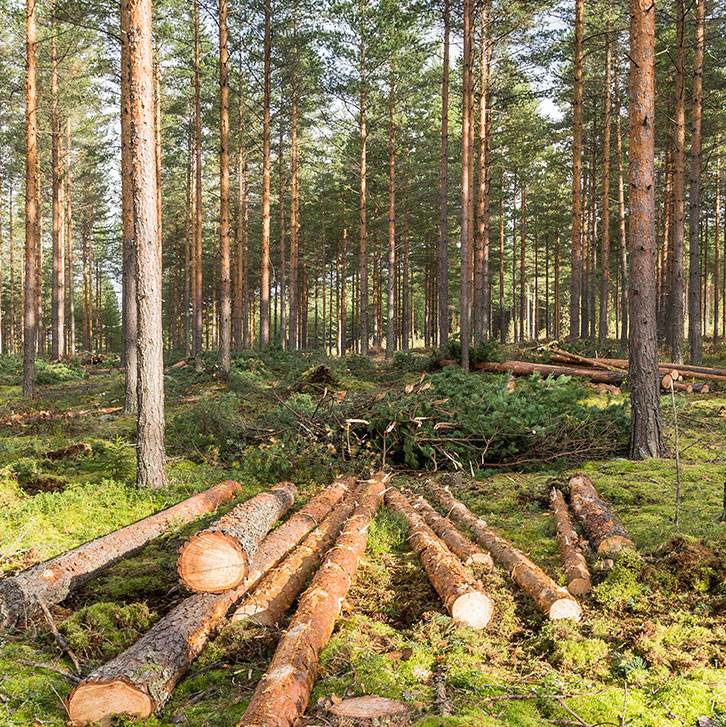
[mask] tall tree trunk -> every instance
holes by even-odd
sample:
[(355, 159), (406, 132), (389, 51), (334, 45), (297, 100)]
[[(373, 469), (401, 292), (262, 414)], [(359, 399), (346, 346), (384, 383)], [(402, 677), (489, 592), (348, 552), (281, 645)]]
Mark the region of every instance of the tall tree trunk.
[(264, 21), (264, 52), (263, 111), (262, 208), (262, 240), (261, 245), (260, 300), (260, 349), (267, 348), (270, 342), (270, 181), (270, 111), (271, 89), (271, 4), (270, 0), (265, 0)]
[(74, 270), (72, 215), (72, 204), (71, 193), (72, 189), (71, 170), (71, 132), (70, 119), (66, 119), (66, 154), (65, 177), (65, 211), (67, 267), (67, 279), (66, 283), (68, 306), (68, 340), (66, 348), (66, 354), (71, 357), (75, 357), (76, 349), (75, 308), (75, 293)]
[(402, 311), (401, 348), (405, 351), (409, 349), (409, 344), (412, 338), (413, 327), (411, 323), (411, 316), (412, 312), (410, 303), (409, 260), (409, 225), (408, 192), (408, 183), (406, 183), (404, 201), (403, 255), (401, 297), (402, 297)]
[(10, 278), (9, 304), (10, 334), (10, 352), (14, 354), (18, 352), (18, 337), (16, 307), (15, 272), (15, 250), (14, 227), (14, 204), (13, 206), (14, 192), (13, 181), (11, 177), (9, 193), (9, 256)]
[(621, 122), (621, 110), (620, 91), (617, 76), (617, 64), (616, 67), (615, 89), (616, 97), (616, 108), (615, 112), (616, 120), (616, 146), (618, 166), (618, 217), (619, 239), (619, 257), (621, 284), (621, 329), (620, 333), (621, 347), (625, 349), (628, 339), (628, 320), (629, 302), (627, 270), (628, 266), (627, 253), (627, 242), (625, 212), (624, 183), (622, 139)]
[(195, 181), (193, 264), (192, 307), (193, 311), (192, 342), (192, 353), (198, 360), (197, 367), (201, 366), (200, 354), (202, 349), (203, 317), (202, 234), (203, 215), (202, 200), (202, 144), (201, 121), (201, 80), (200, 57), (201, 51), (199, 5), (199, 0), (194, 0), (194, 135)]
[(559, 339), (560, 335), (561, 308), (560, 291), (560, 232), (558, 228), (556, 238), (554, 260), (555, 275), (554, 276), (554, 333), (555, 339)]
[(691, 155), (689, 197), (690, 208), (689, 215), (689, 338), (690, 360), (692, 364), (700, 364), (702, 360), (701, 298), (700, 235), (700, 197), (702, 157), (703, 63), (705, 27), (705, 0), (695, 0), (695, 41), (693, 61), (691, 148)]
[(359, 69), (360, 94), (359, 142), (360, 146), (360, 239), (359, 262), (359, 325), (360, 353), (366, 356), (368, 349), (368, 274), (367, 231), (367, 80), (366, 53), (366, 21), (367, 5), (366, 0), (359, 1), (360, 24)]
[(183, 297), (184, 319), (184, 346), (185, 358), (190, 358), (192, 351), (192, 321), (191, 314), (193, 277), (192, 272), (193, 204), (194, 195), (193, 160), (193, 139), (192, 126), (190, 122), (189, 128), (187, 152), (186, 196), (185, 213), (184, 265), (184, 288)]
[(64, 264), (65, 258), (63, 213), (62, 200), (63, 188), (61, 152), (61, 124), (58, 103), (57, 27), (55, 1), (51, 2), (51, 122), (52, 144), (52, 289), (51, 315), (52, 341), (51, 356), (55, 360), (62, 358), (65, 352), (65, 287)]
[(338, 322), (338, 355), (345, 356), (347, 349), (347, 236), (346, 207), (346, 197), (344, 191), (342, 206), (342, 225), (343, 225), (341, 242), (340, 283), (340, 310)]
[(608, 31), (606, 41), (603, 123), (603, 159), (602, 182), (602, 220), (601, 265), (601, 278), (599, 324), (598, 338), (601, 345), (606, 343), (608, 335), (610, 284), (610, 226), (609, 205), (610, 179), (611, 93), (611, 66), (612, 52), (610, 35)]
[(664, 452), (658, 374), (658, 351), (655, 290), (655, 215), (654, 160), (655, 104), (655, 4), (650, 0), (631, 0), (630, 49), (630, 163), (629, 170), (630, 192), (630, 338), (629, 373), (631, 384), (631, 429), (630, 454), (633, 459), (659, 458)]
[(220, 306), (218, 359), (220, 367), (223, 371), (229, 371), (231, 359), (231, 283), (230, 260), (230, 166), (229, 75), (229, 62), (227, 16), (227, 0), (219, 0), (219, 55), (220, 77)]
[(490, 176), (489, 167), (490, 145), (490, 111), (488, 102), (490, 49), (488, 38), (488, 0), (484, 0), (481, 9), (480, 69), (479, 132), (479, 173), (478, 196), (478, 218), (475, 259), (474, 310), (474, 342), (487, 340), (489, 327), (489, 245), (490, 241), (489, 220), (489, 198)]
[(572, 173), (571, 251), (570, 314), (570, 322), (569, 339), (576, 340), (580, 329), (581, 270), (582, 266), (581, 253), (582, 179), (582, 121), (583, 81), (583, 39), (584, 17), (584, 0), (575, 0), (575, 15), (574, 28), (575, 32), (574, 55), (573, 106), (573, 135), (572, 150), (573, 154)]
[(671, 302), (672, 308), (671, 315), (672, 333), (671, 331), (672, 358), (675, 363), (682, 363), (684, 359), (683, 347), (684, 339), (684, 298), (685, 276), (684, 272), (685, 258), (685, 176), (684, 165), (685, 143), (685, 88), (684, 79), (685, 45), (684, 39), (685, 25), (685, 0), (676, 0), (676, 31), (675, 80), (675, 135), (673, 151), (674, 162), (673, 167), (673, 272)]
[(392, 58), (390, 66), (389, 99), (389, 201), (388, 228), (388, 268), (387, 291), (387, 323), (386, 360), (392, 360), (396, 346), (396, 302), (395, 298), (396, 284), (396, 235), (395, 216), (396, 212), (395, 195), (395, 151), (396, 135), (395, 112), (395, 78), (394, 61)]
[(37, 99), (36, 76), (36, 0), (26, 0), (26, 163), (25, 280), (24, 313), (24, 356), (22, 393), (27, 399), (35, 396), (35, 351), (37, 331), (36, 320), (36, 280), (38, 276), (37, 263), (37, 250), (40, 246), (38, 221), (39, 214), (37, 192)]
[(473, 139), (473, 80), (472, 76), (473, 52), (473, 0), (464, 0), (463, 47), (462, 132), (462, 186), (461, 193), (462, 203), (461, 232), (460, 331), (461, 365), (464, 370), (469, 369), (469, 348), (471, 336), (472, 255), (473, 251)]
[(297, 73), (294, 66), (292, 72), (291, 144), (291, 177), (290, 246), (290, 298), (289, 347), (293, 350), (298, 350), (300, 342), (298, 336), (298, 309), (300, 293), (299, 288), (299, 242), (300, 217), (299, 213), (298, 140), (298, 124)]
[(721, 203), (721, 191), (720, 156), (718, 156), (716, 164), (715, 195), (715, 230), (714, 243), (715, 247), (714, 254), (714, 285), (713, 302), (714, 328), (713, 337), (714, 345), (718, 343), (719, 335), (719, 308), (720, 286), (720, 225)]
[(152, 15), (151, 0), (127, 0), (129, 52), (129, 84), (131, 143), (130, 147), (131, 193), (134, 211), (134, 237), (136, 248), (138, 335), (137, 355), (138, 361), (137, 476), (137, 485), (158, 488), (166, 484), (164, 461), (164, 406), (161, 243), (158, 234), (157, 187), (155, 178), (148, 174), (148, 169), (154, 168), (155, 147), (153, 105), (152, 42)]
[(439, 270), (438, 293), (439, 327), (439, 345), (444, 346), (448, 340), (449, 334), (448, 273), (448, 136), (449, 76), (450, 32), (450, 0), (444, 0), (444, 37), (441, 104), (442, 102), (441, 120), (440, 190), (440, 205), (438, 266)]
[(504, 258), (505, 252), (505, 234), (504, 201), (504, 176), (502, 172), (500, 187), (501, 187), (500, 212), (499, 210), (500, 222), (499, 251), (499, 315), (500, 341), (502, 344), (506, 343), (506, 336), (507, 332), (506, 328), (504, 276), (504, 272), (505, 262)]

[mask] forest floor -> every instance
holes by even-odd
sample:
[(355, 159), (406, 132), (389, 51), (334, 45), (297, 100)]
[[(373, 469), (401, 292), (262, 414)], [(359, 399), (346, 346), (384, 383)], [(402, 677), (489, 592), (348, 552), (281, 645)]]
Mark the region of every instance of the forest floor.
[[(21, 399), (18, 358), (0, 358), (0, 572), (9, 574), (145, 516), (224, 479), (238, 479), (248, 496), (285, 477), (300, 485), (301, 503), (342, 470), (364, 475), (383, 463), (397, 471), (396, 484), (416, 486), (434, 470), (464, 468), (457, 495), (508, 539), (562, 583), (547, 495), (552, 484), (566, 485), (568, 473), (583, 469), (611, 504), (639, 548), (622, 556), (610, 570), (594, 570), (595, 591), (583, 600), (582, 623), (548, 622), (499, 568), (482, 579), (497, 606), (492, 623), (481, 633), (459, 626), (446, 615), (419, 562), (406, 546), (404, 522), (381, 508), (369, 533), (369, 545), (329, 645), (325, 650), (305, 723), (326, 726), (325, 698), (373, 693), (400, 699), (411, 705), (414, 725), (442, 725), (612, 725), (642, 727), (665, 725), (726, 725), (726, 524), (720, 523), (726, 459), (726, 391), (676, 396), (680, 434), (682, 504), (680, 532), (674, 528), (676, 460), (633, 462), (625, 459), (627, 397), (605, 397), (575, 384), (521, 380), (509, 395), (506, 376), (427, 371), (423, 355), (399, 355), (394, 364), (352, 356), (342, 360), (273, 352), (262, 357), (237, 356), (230, 376), (219, 375), (210, 356), (201, 372), (191, 365), (166, 372), (168, 485), (157, 491), (140, 491), (134, 487), (134, 419), (111, 411), (64, 419), (64, 412), (115, 407), (122, 402), (123, 377), (114, 359), (94, 367), (42, 364), (38, 400)], [(181, 542), (201, 525), (198, 521), (154, 542), (136, 557), (124, 560), (50, 611), (87, 671), (122, 651), (185, 596), (178, 584), (174, 561)], [(271, 656), (278, 632), (229, 625), (210, 643), (159, 714), (141, 722), (120, 717), (117, 724), (223, 726), (236, 724)], [(72, 667), (42, 617), (0, 638), (0, 725), (63, 725)], [(92, 456), (53, 462), (44, 453), (77, 441), (91, 444)], [(670, 397), (662, 398), (668, 446), (674, 443), (674, 421)], [(40, 411), (56, 413), (24, 425), (9, 416)]]

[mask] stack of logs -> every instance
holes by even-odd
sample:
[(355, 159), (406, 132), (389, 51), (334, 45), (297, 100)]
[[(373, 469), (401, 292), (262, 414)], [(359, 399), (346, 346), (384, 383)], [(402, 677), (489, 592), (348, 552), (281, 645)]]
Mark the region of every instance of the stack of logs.
[[(305, 711), (318, 672), (318, 656), (328, 642), (366, 544), (369, 525), (381, 501), (406, 521), (410, 548), (416, 553), (447, 612), (470, 628), (483, 629), (495, 613), (495, 604), (477, 577), (499, 565), (548, 619), (581, 619), (581, 607), (575, 597), (590, 591), (590, 575), (563, 496), (556, 488), (551, 492), (559, 547), (569, 585), (566, 590), (443, 487), (427, 480), (426, 493), (448, 513), (443, 517), (420, 495), (386, 486), (391, 475), (379, 473), (364, 481), (340, 477), (270, 533), (271, 527), (295, 504), (296, 486), (286, 482), (246, 500), (189, 539), (181, 549), (177, 564), (180, 580), (192, 594), (175, 607), (126, 651), (90, 673), (72, 690), (66, 705), (71, 725), (111, 724), (114, 713), (146, 717), (162, 707), (210, 638), (227, 622), (246, 621), (265, 627), (276, 627), (299, 596), (298, 607), (280, 641), (268, 670), (261, 679), (240, 725), (253, 727), (293, 726)], [(60, 602), (72, 591), (121, 558), (133, 554), (166, 530), (231, 502), (241, 489), (236, 482), (224, 482), (175, 506), (34, 567), (14, 577), (0, 581), (0, 625), (7, 627), (42, 610), (53, 624), (47, 606)], [(634, 546), (584, 474), (570, 479), (570, 505), (594, 551), (603, 554)], [(457, 528), (455, 523), (469, 530), (476, 544)], [(301, 592), (318, 565), (310, 586)]]
[[(550, 349), (549, 358), (550, 363), (534, 363), (521, 361), (489, 362), (474, 363), (473, 368), (478, 371), (495, 372), (508, 372), (514, 376), (528, 376), (538, 372), (541, 376), (570, 376), (586, 379), (604, 390), (619, 393), (619, 387), (627, 380), (629, 361), (624, 359), (589, 358), (558, 349)], [(673, 391), (690, 393), (694, 392), (706, 394), (710, 391), (709, 383), (726, 382), (726, 369), (713, 368), (669, 363), (659, 363), (658, 367), (661, 390), (668, 392)], [(696, 381), (684, 381), (692, 378)]]

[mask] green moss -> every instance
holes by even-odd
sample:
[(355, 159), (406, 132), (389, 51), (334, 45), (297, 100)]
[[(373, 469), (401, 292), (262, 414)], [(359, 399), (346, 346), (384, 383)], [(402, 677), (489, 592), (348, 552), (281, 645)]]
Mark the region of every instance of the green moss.
[(645, 564), (642, 557), (636, 551), (625, 549), (618, 557), (614, 567), (608, 574), (605, 580), (593, 588), (592, 594), (595, 601), (605, 609), (611, 611), (617, 610), (627, 607), (634, 608), (638, 607), (638, 599), (643, 595), (644, 587), (640, 580)]

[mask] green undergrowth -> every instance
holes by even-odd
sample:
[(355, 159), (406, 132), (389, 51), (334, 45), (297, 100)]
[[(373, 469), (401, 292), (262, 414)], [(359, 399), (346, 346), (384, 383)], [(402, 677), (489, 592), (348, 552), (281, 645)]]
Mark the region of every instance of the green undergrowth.
[[(212, 354), (165, 373), (169, 484), (158, 490), (138, 490), (134, 484), (134, 419), (118, 413), (6, 427), (0, 443), (0, 570), (7, 575), (155, 512), (226, 478), (240, 481), (246, 498), (285, 477), (299, 485), (298, 508), (324, 483), (340, 472), (366, 473), (383, 464), (398, 469), (397, 484), (422, 491), (435, 466), (465, 503), (563, 585), (565, 580), (556, 549), (548, 495), (553, 484), (566, 489), (568, 472), (586, 471), (639, 547), (609, 563), (590, 558), (595, 588), (583, 601), (581, 623), (549, 623), (501, 569), (479, 575), (496, 608), (491, 624), (481, 633), (462, 627), (447, 616), (418, 559), (408, 548), (403, 519), (381, 508), (370, 528), (368, 545), (330, 642), (321, 655), (308, 724), (328, 724), (327, 698), (376, 693), (407, 702), (416, 727), (535, 726), (570, 723), (635, 727), (695, 726), (700, 715), (722, 720), (726, 703), (726, 524), (715, 522), (723, 507), (726, 395), (676, 396), (681, 452), (680, 530), (675, 529), (676, 460), (632, 462), (625, 458), (628, 413), (626, 396), (605, 397), (571, 382), (520, 378), (513, 393), (507, 390), (507, 377), (430, 369), (429, 352), (399, 353), (391, 364), (361, 356), (333, 359), (272, 349), (264, 355), (235, 354), (230, 374), (221, 373)], [(117, 654), (189, 594), (179, 587), (175, 560), (183, 541), (214, 518), (210, 515), (166, 533), (132, 558), (122, 559), (52, 610), (57, 625), (87, 671)], [(238, 723), (284, 627), (275, 631), (240, 623), (225, 627), (206, 647), (159, 714), (146, 720), (119, 718), (116, 724), (155, 727), (190, 724), (220, 727)], [(65, 725), (63, 702), (73, 682), (41, 666), (72, 669), (42, 616), (0, 638), (0, 725)], [(110, 372), (88, 375), (83, 365), (69, 365), (79, 378), (56, 371), (36, 401), (20, 400), (18, 360), (0, 359), (0, 413), (97, 409), (121, 404), (124, 380), (112, 360)], [(91, 456), (53, 461), (45, 453), (79, 441), (91, 445)], [(528, 352), (486, 344), (477, 352), (480, 361), (524, 357)], [(665, 439), (673, 447), (674, 424), (670, 398), (663, 398)], [(586, 354), (619, 355), (615, 342), (604, 350), (577, 349)], [(713, 364), (725, 363), (723, 352), (706, 351)], [(439, 685), (445, 685), (446, 706), (436, 697)]]

